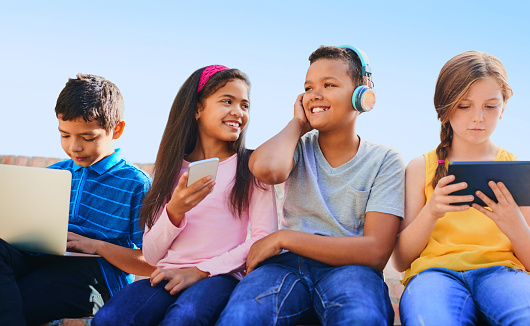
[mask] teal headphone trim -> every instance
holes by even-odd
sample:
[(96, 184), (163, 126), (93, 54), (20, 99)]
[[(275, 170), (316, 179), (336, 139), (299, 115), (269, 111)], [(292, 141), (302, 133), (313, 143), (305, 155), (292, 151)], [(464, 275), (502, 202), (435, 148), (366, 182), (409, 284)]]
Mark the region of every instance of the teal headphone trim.
[(360, 113), (365, 112), (372, 110), (375, 104), (375, 92), (372, 87), (373, 83), (371, 77), (372, 79), (372, 70), (369, 61), (368, 57), (365, 52), (357, 48), (350, 45), (341, 45), (340, 48), (347, 48), (353, 50), (358, 56), (361, 62), (362, 70), (361, 72), (364, 77), (366, 77), (367, 85), (361, 85), (357, 87), (354, 91), (352, 98), (352, 102), (354, 109), (360, 112)]

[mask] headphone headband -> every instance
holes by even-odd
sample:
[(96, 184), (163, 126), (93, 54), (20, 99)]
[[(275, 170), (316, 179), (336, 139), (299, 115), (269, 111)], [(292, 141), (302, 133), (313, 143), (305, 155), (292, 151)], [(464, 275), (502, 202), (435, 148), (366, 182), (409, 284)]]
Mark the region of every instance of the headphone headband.
[(341, 48), (347, 48), (353, 50), (358, 56), (361, 62), (362, 68), (362, 75), (368, 77), (372, 76), (372, 70), (369, 61), (368, 57), (365, 52), (353, 46), (349, 45), (342, 45), (338, 47)]

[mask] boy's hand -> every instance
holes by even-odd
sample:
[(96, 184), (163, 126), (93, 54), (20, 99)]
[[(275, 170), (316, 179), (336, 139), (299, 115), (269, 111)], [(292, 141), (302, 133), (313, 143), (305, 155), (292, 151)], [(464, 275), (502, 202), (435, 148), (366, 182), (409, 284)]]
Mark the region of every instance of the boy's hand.
[(464, 211), (470, 208), (469, 204), (460, 206), (450, 205), (451, 203), (466, 202), (473, 201), (474, 197), (472, 195), (462, 196), (449, 195), (452, 193), (459, 190), (467, 188), (467, 184), (464, 182), (448, 185), (456, 178), (452, 175), (448, 175), (440, 179), (436, 187), (430, 200), (425, 206), (431, 213), (431, 215), (436, 219), (443, 217), (448, 212), (455, 212)]
[(191, 187), (187, 187), (188, 176), (188, 172), (184, 172), (180, 178), (176, 188), (174, 190), (171, 198), (167, 205), (167, 211), (170, 219), (175, 226), (178, 226), (184, 214), (190, 210), (203, 200), (213, 189), (215, 182), (211, 182), (211, 176), (204, 177), (190, 186)]
[(173, 269), (162, 269), (158, 268), (150, 275), (151, 286), (155, 286), (159, 283), (164, 280), (168, 280), (168, 282), (163, 289), (170, 292), (171, 295), (174, 295), (203, 279), (208, 278), (209, 273), (202, 271), (195, 267), (191, 268)]
[(257, 265), (267, 259), (276, 255), (280, 253), (282, 249), (279, 242), (279, 238), (282, 231), (277, 231), (257, 241), (251, 246), (246, 262), (246, 267), (247, 273), (249, 273), (256, 269)]
[(302, 132), (301, 135), (305, 134), (313, 129), (310, 124), (307, 118), (304, 107), (303, 106), (303, 98), (305, 94), (306, 93), (299, 94), (294, 105), (294, 119), (300, 122), (302, 128)]
[(99, 240), (88, 238), (72, 232), (68, 232), (67, 237), (67, 250), (84, 253), (91, 254), (99, 254), (98, 252), (99, 244), (102, 242)]
[(489, 210), (473, 202), (473, 207), (487, 216), (494, 221), (499, 228), (504, 234), (509, 235), (511, 231), (516, 230), (526, 223), (523, 214), (507, 188), (502, 182), (496, 183), (491, 180), (488, 184), (493, 191), (498, 203), (496, 203), (482, 192), (478, 191), (476, 192), (477, 196), (492, 210)]

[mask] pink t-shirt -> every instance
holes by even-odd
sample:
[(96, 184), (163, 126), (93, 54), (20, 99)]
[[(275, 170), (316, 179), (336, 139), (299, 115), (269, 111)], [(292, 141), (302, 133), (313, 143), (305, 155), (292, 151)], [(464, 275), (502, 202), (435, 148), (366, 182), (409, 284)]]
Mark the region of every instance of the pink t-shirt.
[[(220, 163), (213, 191), (195, 207), (186, 213), (178, 227), (170, 222), (165, 205), (151, 229), (146, 229), (143, 238), (143, 254), (148, 263), (155, 265), (162, 269), (186, 268), (195, 266), (202, 271), (209, 272), (211, 276), (230, 273), (240, 279), (248, 253), (252, 244), (261, 238), (277, 230), (277, 218), (275, 197), (273, 187), (267, 185), (265, 190), (258, 187), (253, 187), (248, 210), (243, 210), (241, 218), (231, 214), (229, 197), (235, 177), (237, 161), (237, 154)], [(184, 161), (177, 181), (183, 173), (187, 171), (190, 162)], [(250, 226), (250, 233), (247, 239), (247, 236)]]

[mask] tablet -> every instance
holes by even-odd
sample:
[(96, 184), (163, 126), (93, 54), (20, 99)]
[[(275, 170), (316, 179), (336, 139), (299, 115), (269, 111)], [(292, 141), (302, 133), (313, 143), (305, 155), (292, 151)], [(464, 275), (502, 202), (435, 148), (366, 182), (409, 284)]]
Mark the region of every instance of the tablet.
[[(476, 190), (480, 190), (487, 196), (496, 202), (498, 202), (492, 190), (487, 183), (491, 181), (497, 182), (502, 181), (506, 186), (512, 195), (518, 206), (530, 206), (530, 161), (484, 161), (480, 162), (450, 162), (447, 175), (455, 175), (455, 183), (465, 182), (469, 185), (467, 188), (450, 194), (453, 195), (472, 195), (475, 197), (474, 202), (482, 206), (487, 206), (482, 200), (475, 195)], [(460, 203), (453, 204), (458, 205), (471, 204), (471, 202), (464, 202)]]

